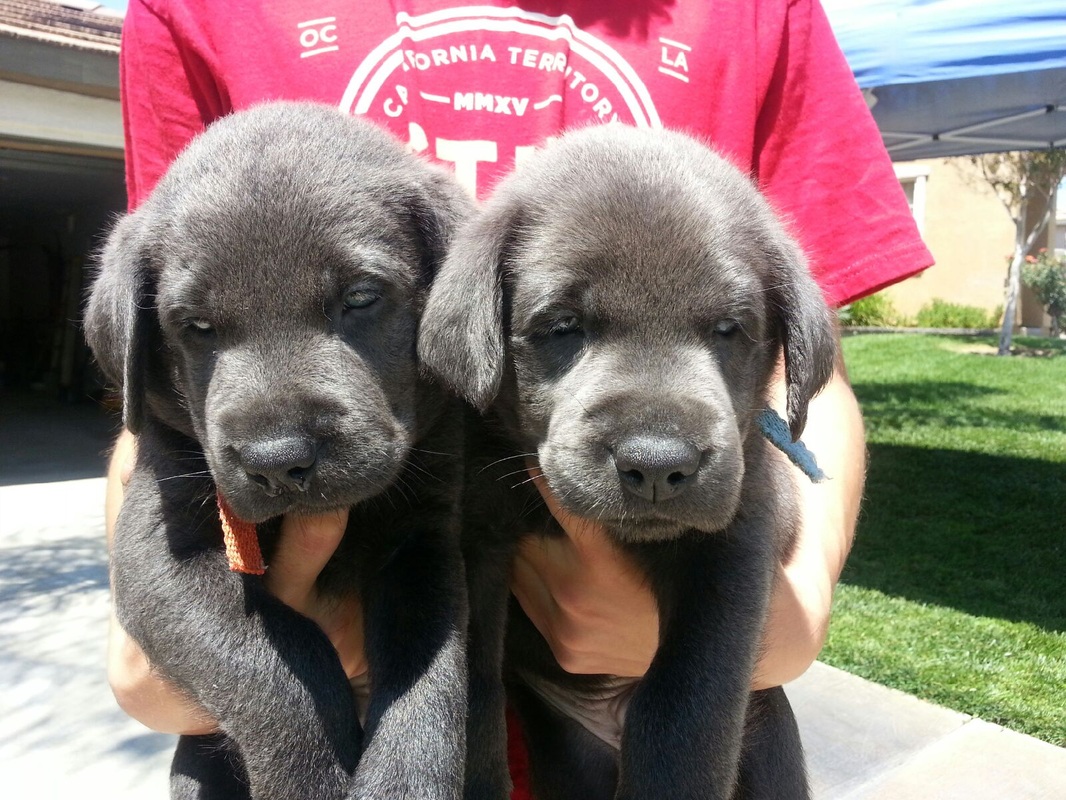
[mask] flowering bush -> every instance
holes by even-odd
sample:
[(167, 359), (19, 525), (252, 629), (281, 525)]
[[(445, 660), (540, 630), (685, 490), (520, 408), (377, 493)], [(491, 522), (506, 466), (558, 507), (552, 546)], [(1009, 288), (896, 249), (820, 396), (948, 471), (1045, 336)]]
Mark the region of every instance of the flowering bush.
[(1063, 319), (1066, 314), (1066, 258), (1042, 248), (1036, 255), (1027, 255), (1022, 268), (1022, 281), (1030, 287), (1044, 306), (1052, 320), (1051, 327), (1051, 336), (1058, 336), (1063, 324)]

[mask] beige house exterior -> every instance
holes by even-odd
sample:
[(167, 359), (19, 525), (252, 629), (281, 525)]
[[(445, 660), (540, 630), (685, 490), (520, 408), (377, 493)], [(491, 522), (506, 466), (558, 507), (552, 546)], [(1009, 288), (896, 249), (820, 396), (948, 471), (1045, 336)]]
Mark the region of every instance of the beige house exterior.
[[(979, 170), (967, 157), (898, 162), (895, 169), (910, 203), (923, 238), (937, 263), (922, 274), (888, 288), (885, 293), (900, 313), (912, 318), (922, 306), (936, 299), (983, 308), (991, 312), (1004, 304), (1004, 285), (1009, 260), (1014, 248), (1014, 226), (1006, 210), (991, 188), (982, 181)], [(1048, 321), (1039, 303), (1028, 289), (1023, 288), (1017, 323), (1027, 327), (1047, 327)], [(1053, 221), (1036, 246), (1041, 247), (1064, 237)]]

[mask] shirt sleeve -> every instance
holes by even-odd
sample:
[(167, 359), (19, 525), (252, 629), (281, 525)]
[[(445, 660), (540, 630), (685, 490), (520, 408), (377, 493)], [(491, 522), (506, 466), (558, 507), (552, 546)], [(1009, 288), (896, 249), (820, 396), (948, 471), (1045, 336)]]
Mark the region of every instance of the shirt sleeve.
[(776, 60), (757, 123), (755, 169), (759, 184), (777, 210), (783, 214), (808, 256), (812, 270), (831, 305), (842, 305), (921, 271), (934, 262), (923, 243), (873, 119), (817, 0), (794, 0), (789, 5)]
[(174, 159), (192, 138), (210, 122), (228, 111), (225, 90), (216, 82), (204, 44), (174, 17), (171, 6), (146, 0), (131, 0), (125, 17), (120, 55), (120, 80), (125, 142), (126, 179), (129, 209), (134, 209), (146, 198)]

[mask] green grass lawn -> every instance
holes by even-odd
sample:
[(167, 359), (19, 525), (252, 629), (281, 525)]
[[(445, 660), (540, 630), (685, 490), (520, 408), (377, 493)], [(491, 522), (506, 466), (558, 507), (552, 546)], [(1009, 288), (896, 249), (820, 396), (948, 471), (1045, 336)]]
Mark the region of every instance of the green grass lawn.
[(992, 339), (901, 335), (864, 335), (844, 338), (844, 348), (850, 374), (866, 420), (870, 457), (866, 498), (854, 548), (837, 595), (829, 638), (821, 660), (875, 681), (1060, 745), (1066, 745), (1066, 341), (1016, 339), (1028, 356), (995, 358)]

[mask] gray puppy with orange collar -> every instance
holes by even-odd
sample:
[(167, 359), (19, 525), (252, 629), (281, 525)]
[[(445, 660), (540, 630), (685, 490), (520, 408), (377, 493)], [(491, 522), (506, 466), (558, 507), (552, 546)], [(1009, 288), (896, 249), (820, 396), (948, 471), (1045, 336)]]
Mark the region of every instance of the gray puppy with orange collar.
[[(791, 548), (797, 523), (792, 474), (758, 428), (775, 365), (783, 351), (787, 384), (787, 420), (793, 439), (803, 431), (808, 402), (830, 378), (836, 352), (831, 316), (798, 248), (748, 178), (700, 143), (680, 134), (610, 125), (565, 135), (522, 166), (457, 235), (421, 318), (419, 356), (432, 373), (487, 414), (469, 441), (463, 536), (471, 606), (471, 702), (467, 777), (469, 796), (505, 798), (508, 784), (503, 731), (504, 683), (523, 724), (537, 800), (646, 800), (650, 798), (805, 798), (807, 791), (802, 752), (792, 712), (782, 690), (750, 691), (777, 564)], [(644, 571), (660, 607), (661, 644), (648, 673), (638, 680), (567, 674), (516, 603), (508, 610), (507, 575), (519, 530), (562, 536), (531, 484), (513, 476), (528, 455), (535, 455), (549, 487), (564, 508), (599, 522)]]
[[(136, 464), (117, 523), (111, 569), (118, 618), (158, 670), (219, 721), (219, 737), (182, 737), (172, 770), (172, 795), (181, 798), (459, 798), (465, 751), (467, 611), (457, 528), (459, 430), (454, 400), (421, 378), (415, 352), (416, 327), (429, 285), (470, 202), (447, 173), (419, 161), (382, 130), (327, 107), (303, 103), (272, 103), (223, 118), (189, 144), (142, 207), (120, 221), (108, 239), (87, 309), (86, 334), (103, 370), (123, 390), (125, 423), (139, 438)], [(323, 630), (270, 595), (259, 576), (228, 570), (216, 497), (241, 520), (255, 524), (267, 564), (278, 537), (281, 515), (350, 509), (345, 537), (319, 579), (319, 591), (332, 596), (360, 596), (371, 688), (364, 726), (338, 656)]]

